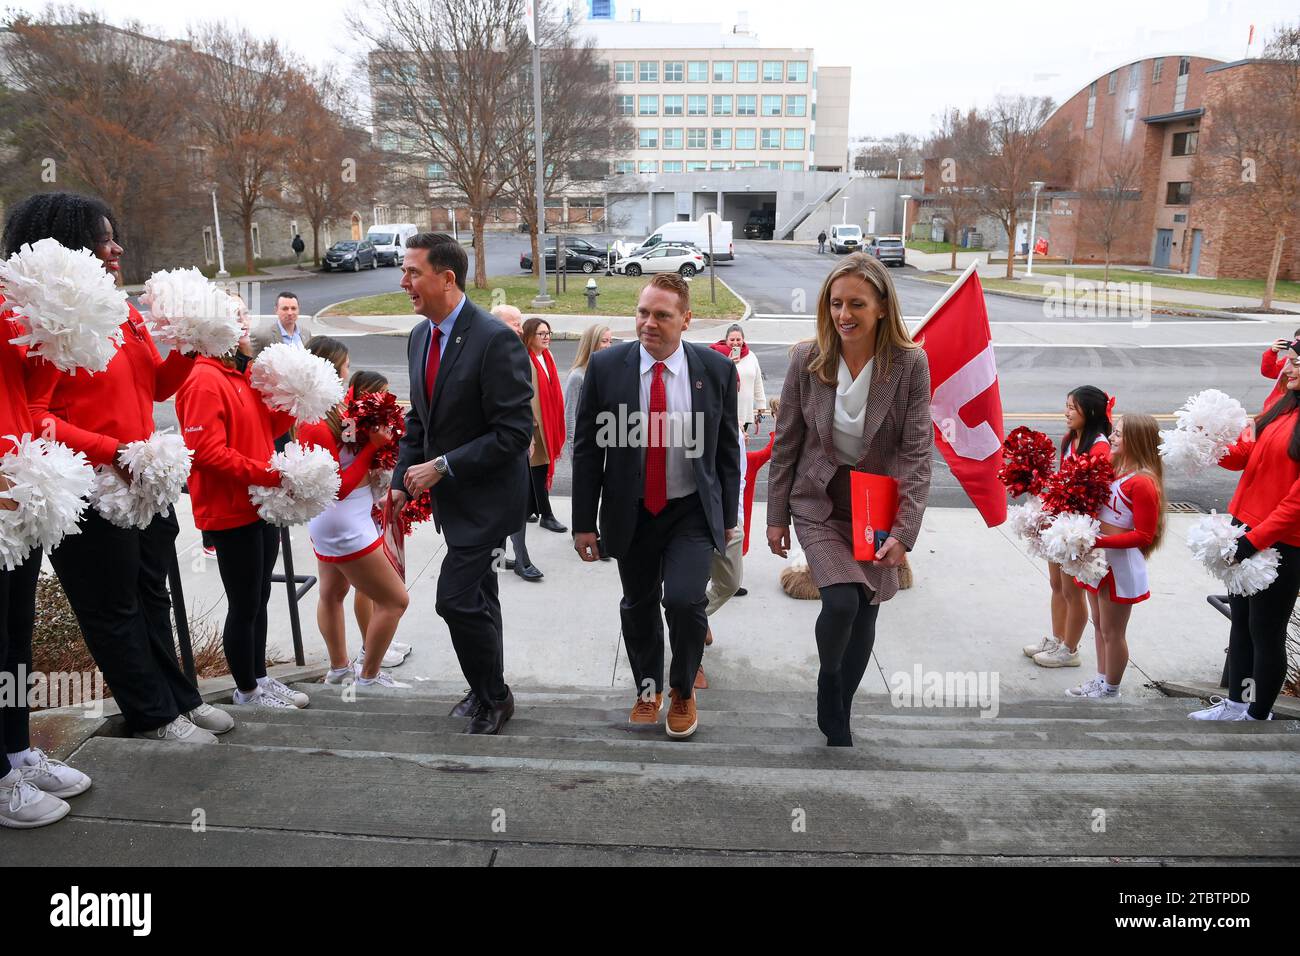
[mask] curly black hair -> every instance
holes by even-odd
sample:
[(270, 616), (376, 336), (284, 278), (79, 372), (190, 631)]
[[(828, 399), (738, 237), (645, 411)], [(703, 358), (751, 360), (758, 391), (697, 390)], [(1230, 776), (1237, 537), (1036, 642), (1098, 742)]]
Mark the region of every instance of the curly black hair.
[(20, 250), (24, 244), (33, 244), (45, 238), (54, 238), (62, 245), (71, 249), (92, 249), (104, 240), (103, 221), (109, 221), (115, 235), (118, 230), (116, 219), (107, 204), (97, 198), (69, 192), (44, 192), (35, 194), (15, 204), (8, 215), (3, 232), (3, 256), (7, 258)]

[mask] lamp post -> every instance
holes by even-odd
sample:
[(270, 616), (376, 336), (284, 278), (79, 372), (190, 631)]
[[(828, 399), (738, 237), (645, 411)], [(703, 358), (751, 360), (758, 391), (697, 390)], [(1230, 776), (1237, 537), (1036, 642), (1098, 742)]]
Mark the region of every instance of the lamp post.
[(913, 197), (909, 194), (903, 194), (899, 197), (903, 202), (902, 211), (902, 240), (905, 248), (906, 247), (907, 231), (907, 202)]
[[(531, 0), (531, 22), (534, 125), (536, 215), (539, 241), (537, 257), (538, 277), (538, 292), (531, 305), (535, 309), (547, 308), (555, 304), (547, 291), (545, 253), (546, 220), (545, 213), (543, 141), (539, 12), (539, 0)], [(557, 240), (557, 273), (560, 265), (559, 249)]]
[(217, 249), (218, 259), (218, 270), (215, 276), (217, 278), (229, 278), (229, 274), (225, 269), (223, 244), (218, 210), (216, 190), (214, 188), (211, 193), (213, 205), (215, 232), (215, 241)]
[(1033, 260), (1036, 237), (1036, 223), (1037, 201), (1040, 190), (1044, 187), (1045, 183), (1041, 181), (1032, 181), (1030, 184), (1033, 191), (1033, 204), (1031, 218), (1031, 230), (1030, 234), (1026, 277), (1032, 277)]

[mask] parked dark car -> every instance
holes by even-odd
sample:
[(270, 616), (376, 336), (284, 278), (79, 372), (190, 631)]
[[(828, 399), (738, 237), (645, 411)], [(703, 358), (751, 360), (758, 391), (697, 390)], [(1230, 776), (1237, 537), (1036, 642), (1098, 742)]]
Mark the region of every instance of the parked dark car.
[(759, 210), (753, 210), (744, 226), (743, 232), (746, 239), (752, 239), (769, 240), (773, 238), (775, 226), (775, 213)]
[(877, 237), (870, 241), (865, 251), (887, 265), (895, 265), (902, 266), (906, 265), (905, 256), (905, 248), (902, 238), (897, 236), (888, 236), (884, 237)]
[[(568, 248), (566, 243), (565, 272), (579, 272), (589, 274), (597, 272), (604, 272), (606, 268), (606, 260), (604, 254), (596, 255), (583, 254)], [(553, 245), (547, 252), (545, 258), (545, 267), (549, 273), (556, 271), (556, 253)], [(520, 257), (520, 270), (531, 271), (533, 262), (531, 255), (523, 252)]]
[[(593, 256), (604, 259), (606, 255), (606, 249), (601, 245), (596, 244), (577, 236), (567, 236), (564, 240), (565, 251)], [(553, 256), (557, 241), (555, 237), (548, 237), (545, 241), (545, 247), (548, 253)]]
[(356, 272), (363, 268), (374, 270), (377, 266), (377, 258), (374, 246), (369, 240), (345, 240), (334, 243), (327, 251), (322, 261), (322, 271), (347, 270)]

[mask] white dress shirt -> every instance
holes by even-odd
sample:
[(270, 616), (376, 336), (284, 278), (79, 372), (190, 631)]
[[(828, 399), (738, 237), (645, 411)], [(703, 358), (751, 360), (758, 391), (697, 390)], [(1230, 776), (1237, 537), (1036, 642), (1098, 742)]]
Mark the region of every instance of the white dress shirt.
[[(674, 353), (664, 360), (664, 379), (668, 417), (667, 427), (666, 472), (667, 498), (672, 499), (690, 495), (697, 490), (692, 461), (687, 456), (686, 443), (703, 442), (703, 434), (693, 434), (694, 423), (692, 388), (687, 358), (680, 342)], [(649, 427), (650, 392), (657, 360), (640, 345), (640, 399), (643, 424), (643, 435), (648, 445)], [(644, 474), (644, 446), (642, 450), (643, 476)]]
[(868, 361), (857, 377), (853, 377), (842, 357), (838, 369), (838, 384), (836, 392), (833, 426), (833, 442), (840, 464), (854, 466), (860, 459), (864, 450), (865, 413), (868, 400), (874, 358)]

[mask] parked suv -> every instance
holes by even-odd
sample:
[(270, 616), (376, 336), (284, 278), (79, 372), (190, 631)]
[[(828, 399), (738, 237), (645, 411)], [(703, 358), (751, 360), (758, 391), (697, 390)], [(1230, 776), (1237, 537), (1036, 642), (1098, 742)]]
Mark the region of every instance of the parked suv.
[(901, 267), (905, 265), (905, 248), (902, 238), (898, 236), (884, 236), (873, 239), (867, 246), (866, 251), (886, 265), (897, 265)]
[(322, 271), (345, 270), (356, 272), (363, 268), (374, 269), (377, 265), (377, 258), (374, 246), (369, 240), (343, 240), (332, 245), (323, 258)]
[(775, 225), (775, 214), (769, 211), (759, 210), (752, 210), (743, 230), (745, 238), (752, 239), (769, 240), (773, 238)]

